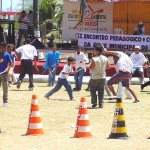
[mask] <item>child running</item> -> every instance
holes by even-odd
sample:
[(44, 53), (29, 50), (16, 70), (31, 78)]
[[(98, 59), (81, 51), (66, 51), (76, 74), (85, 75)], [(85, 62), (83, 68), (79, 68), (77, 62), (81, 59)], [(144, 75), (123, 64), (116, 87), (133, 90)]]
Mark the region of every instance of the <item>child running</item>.
[(73, 72), (72, 65), (74, 62), (74, 58), (72, 57), (68, 57), (67, 61), (69, 62), (65, 65), (63, 69), (60, 73), (58, 77), (58, 81), (55, 87), (46, 94), (45, 95), (44, 97), (48, 99), (49, 99), (49, 97), (58, 91), (59, 91), (62, 86), (63, 85), (66, 89), (68, 93), (70, 100), (74, 100), (72, 92), (72, 89), (70, 84), (67, 80), (67, 77), (70, 75), (72, 75), (76, 73), (77, 72)]

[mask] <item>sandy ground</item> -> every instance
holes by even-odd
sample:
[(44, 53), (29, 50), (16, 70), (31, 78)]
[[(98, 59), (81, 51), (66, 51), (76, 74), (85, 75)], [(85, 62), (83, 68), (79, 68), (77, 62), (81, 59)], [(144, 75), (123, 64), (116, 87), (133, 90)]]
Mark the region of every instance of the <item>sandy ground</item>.
[[(90, 101), (90, 93), (83, 90), (87, 87), (85, 84), (82, 91), (78, 92), (74, 92), (74, 96), (77, 101), (70, 101), (66, 91), (63, 87), (59, 92), (53, 95), (49, 101), (43, 97), (45, 93), (49, 91), (52, 88), (46, 86), (46, 83), (35, 83), (34, 91), (28, 91), (28, 83), (23, 83), (18, 91), (13, 84), (9, 89), (9, 105), (7, 108), (3, 107), (0, 107), (0, 129), (3, 131), (0, 134), (0, 150), (65, 150), (78, 150), (82, 149), (91, 150), (134, 150), (150, 150), (150, 140), (147, 139), (147, 136), (150, 136), (150, 87), (145, 88), (146, 92), (140, 92), (140, 86), (136, 85), (132, 85), (132, 87), (138, 94), (140, 100), (141, 98), (141, 103), (133, 103), (132, 104), (133, 100), (126, 100), (123, 97), (123, 102), (125, 119), (127, 131), (129, 137), (127, 140), (113, 139), (107, 139), (111, 131), (113, 116), (115, 105), (115, 100), (107, 100), (108, 96), (105, 92), (105, 103), (103, 109), (88, 109), (88, 112), (91, 130), (92, 138), (72, 138), (75, 132), (75, 128), (73, 127), (76, 123), (78, 111), (78, 106), (79, 106), (81, 97), (84, 96), (87, 101), (87, 106), (91, 106)], [(27, 132), (27, 123), (29, 116), (31, 101), (33, 93), (37, 95), (38, 103), (40, 109), (43, 127), (44, 135), (34, 136), (21, 136)], [(2, 89), (0, 95), (2, 98)]]

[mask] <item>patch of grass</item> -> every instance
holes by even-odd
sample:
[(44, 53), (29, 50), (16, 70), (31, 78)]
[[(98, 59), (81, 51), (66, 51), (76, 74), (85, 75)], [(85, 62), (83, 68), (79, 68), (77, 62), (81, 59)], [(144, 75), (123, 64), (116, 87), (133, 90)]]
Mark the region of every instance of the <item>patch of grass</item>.
[[(111, 140), (107, 138), (111, 132), (112, 123), (114, 114), (115, 100), (110, 101), (106, 99), (109, 98), (105, 92), (105, 102), (103, 109), (88, 109), (88, 112), (91, 130), (92, 138), (80, 139), (72, 138), (75, 132), (75, 128), (73, 127), (76, 123), (78, 112), (78, 106), (79, 106), (81, 97), (85, 97), (87, 102), (87, 106), (91, 107), (90, 99), (91, 101), (90, 93), (84, 90), (88, 85), (83, 85), (82, 91), (74, 92), (74, 97), (77, 101), (70, 101), (67, 93), (63, 87), (61, 90), (50, 97), (50, 101), (44, 98), (45, 93), (49, 91), (53, 87), (47, 87), (45, 83), (34, 83), (34, 91), (28, 91), (28, 83), (23, 83), (18, 91), (13, 84), (9, 89), (9, 99), (8, 108), (0, 107), (0, 127), (2, 131), (0, 134), (0, 150), (16, 150), (20, 149), (25, 150), (45, 150), (49, 149), (62, 150), (76, 150), (80, 149), (93, 150), (91, 149), (98, 150), (102, 149), (107, 150), (120, 149), (125, 150), (148, 150), (150, 146), (150, 140), (146, 139), (147, 136), (150, 136), (150, 102), (149, 98), (150, 94), (150, 87), (145, 88), (146, 92), (140, 92), (140, 85), (132, 85), (132, 89), (137, 93), (139, 98), (142, 101), (139, 103), (133, 103), (133, 100), (125, 100), (125, 97), (123, 97), (123, 101), (124, 113), (126, 125), (127, 133), (130, 137), (126, 140)], [(29, 118), (30, 108), (33, 93), (37, 95), (38, 104), (40, 109), (44, 133), (44, 135), (38, 136), (20, 136), (26, 133), (28, 124), (27, 123)], [(2, 92), (1, 90), (0, 95), (2, 98)], [(74, 87), (73, 83), (71, 87)], [(114, 89), (117, 89), (116, 85)]]

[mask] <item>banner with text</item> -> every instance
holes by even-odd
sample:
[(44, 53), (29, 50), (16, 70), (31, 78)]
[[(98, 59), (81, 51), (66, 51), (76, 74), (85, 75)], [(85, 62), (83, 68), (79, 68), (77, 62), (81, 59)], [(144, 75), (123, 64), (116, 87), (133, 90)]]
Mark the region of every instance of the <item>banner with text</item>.
[(68, 40), (77, 39), (78, 32), (100, 33), (112, 33), (113, 15), (113, 3), (102, 2), (96, 3), (84, 3), (81, 5), (82, 4), (78, 2), (74, 2), (64, 1), (63, 12), (63, 16), (62, 35), (62, 39), (64, 40)]
[(107, 34), (100, 34), (80, 32), (79, 34), (78, 32), (78, 45), (83, 46), (85, 48), (94, 48), (92, 47), (101, 43), (103, 43), (106, 48), (113, 50), (133, 50), (136, 45), (141, 47), (141, 50), (150, 50), (150, 36), (138, 35), (125, 35)]

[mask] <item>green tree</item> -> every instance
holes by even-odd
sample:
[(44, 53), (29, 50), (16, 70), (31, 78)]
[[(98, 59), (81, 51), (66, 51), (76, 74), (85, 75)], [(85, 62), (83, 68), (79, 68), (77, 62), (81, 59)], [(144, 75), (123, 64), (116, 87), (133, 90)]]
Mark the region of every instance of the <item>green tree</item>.
[(51, 19), (53, 23), (53, 26), (56, 28), (58, 28), (58, 23), (60, 26), (60, 22), (59, 22), (62, 18), (62, 12), (63, 4), (63, 0), (41, 0), (41, 3), (39, 9), (39, 13), (40, 23), (41, 23), (48, 19)]
[(41, 0), (41, 4), (39, 10), (40, 23), (41, 22), (42, 22), (48, 19), (52, 19), (54, 16), (55, 5), (53, 1), (55, 0)]

